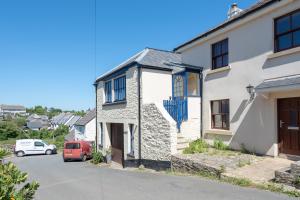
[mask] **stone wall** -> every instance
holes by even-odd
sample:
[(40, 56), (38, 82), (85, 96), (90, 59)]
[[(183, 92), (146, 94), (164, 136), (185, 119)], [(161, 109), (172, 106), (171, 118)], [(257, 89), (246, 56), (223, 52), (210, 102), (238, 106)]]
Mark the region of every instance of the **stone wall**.
[[(138, 71), (136, 67), (130, 67), (126, 72), (126, 103), (115, 104), (107, 105), (104, 104), (104, 86), (105, 82), (101, 80), (98, 84), (97, 89), (97, 124), (102, 123), (124, 123), (124, 134), (127, 130), (128, 124), (134, 124), (136, 127), (138, 124), (138, 80), (137, 82)], [(138, 131), (135, 131), (134, 139), (135, 158), (138, 158)], [(103, 132), (104, 136), (104, 143), (111, 139), (107, 138), (108, 134)], [(127, 143), (129, 141), (124, 140), (124, 143)], [(108, 142), (105, 143), (108, 144)]]
[(142, 123), (141, 127), (142, 133), (142, 143), (141, 147), (142, 153), (142, 159), (148, 160), (167, 161), (171, 161), (171, 155), (176, 149), (177, 140), (176, 125), (175, 121), (173, 120), (165, 110), (162, 105), (152, 103), (150, 104), (146, 104), (142, 105), (142, 113), (141, 111), (142, 119)]
[(292, 162), (291, 167), (276, 171), (275, 172), (275, 181), (279, 183), (288, 184), (286, 185), (294, 186), (299, 189), (300, 187), (299, 179), (300, 177), (300, 161), (294, 163), (293, 164)]
[(201, 162), (197, 162), (196, 160), (189, 158), (189, 156), (187, 155), (183, 155), (177, 154), (179, 155), (172, 155), (171, 163), (171, 167), (173, 171), (179, 172), (196, 174), (197, 173), (205, 173), (210, 174), (214, 176), (218, 176), (219, 177), (223, 171), (222, 170), (219, 166), (214, 166), (206, 164)]

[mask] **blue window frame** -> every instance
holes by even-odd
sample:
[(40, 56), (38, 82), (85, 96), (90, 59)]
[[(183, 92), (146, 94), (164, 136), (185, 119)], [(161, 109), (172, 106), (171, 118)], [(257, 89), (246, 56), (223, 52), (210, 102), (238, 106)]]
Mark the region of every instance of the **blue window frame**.
[(114, 101), (122, 101), (126, 99), (126, 76), (121, 76), (123, 77), (120, 77), (116, 79), (114, 79)]
[(106, 103), (110, 103), (112, 100), (112, 92), (111, 81), (107, 81), (109, 82), (105, 82), (105, 101)]

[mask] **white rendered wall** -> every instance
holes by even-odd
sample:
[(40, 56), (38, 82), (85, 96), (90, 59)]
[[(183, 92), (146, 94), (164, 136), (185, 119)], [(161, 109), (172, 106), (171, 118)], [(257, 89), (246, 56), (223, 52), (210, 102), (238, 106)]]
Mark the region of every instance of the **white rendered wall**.
[[(203, 107), (203, 111), (204, 131), (208, 133), (207, 139), (211, 139), (215, 136), (220, 137), (226, 141), (234, 148), (240, 148), (243, 143), (250, 151), (275, 156), (278, 154), (277, 147), (277, 132), (276, 95), (272, 98), (267, 99), (260, 95), (257, 95), (254, 101), (249, 101), (249, 95), (246, 90), (246, 86), (251, 85), (256, 86), (263, 82), (264, 79), (273, 78), (287, 75), (300, 74), (300, 52), (275, 58), (268, 58), (268, 56), (273, 55), (274, 46), (273, 33), (273, 22), (275, 18), (300, 8), (300, 1), (290, 1), (294, 2), (274, 10), (273, 10), (261, 16), (262, 12), (258, 12), (255, 19), (248, 23), (242, 24), (243, 20), (225, 29), (213, 34), (194, 46), (180, 50), (184, 63), (200, 66), (204, 66)], [(230, 130), (222, 132), (211, 129), (211, 121), (210, 100), (230, 99)], [(226, 71), (210, 74), (211, 68), (211, 45), (226, 38), (229, 40), (229, 64), (231, 69)], [(289, 1), (285, 1), (275, 4), (278, 5), (288, 3)], [(282, 97), (288, 97), (291, 93), (286, 93)], [(222, 134), (232, 134), (232, 136)], [(218, 134), (210, 134), (213, 132)]]

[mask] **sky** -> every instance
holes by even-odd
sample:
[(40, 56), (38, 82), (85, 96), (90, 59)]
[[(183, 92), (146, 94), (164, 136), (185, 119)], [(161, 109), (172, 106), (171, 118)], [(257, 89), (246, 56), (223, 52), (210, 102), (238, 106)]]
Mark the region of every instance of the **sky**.
[(67, 110), (81, 110), (95, 107), (95, 90), (93, 86), (96, 77), (111, 69), (144, 48), (149, 47), (170, 50), (186, 41), (224, 21), (230, 5), (235, 2), (243, 9), (253, 5), (258, 0), (112, 0), (96, 0), (96, 30), (95, 26), (95, 0), (0, 0), (0, 104), (19, 104), (29, 107), (36, 105), (61, 108)]

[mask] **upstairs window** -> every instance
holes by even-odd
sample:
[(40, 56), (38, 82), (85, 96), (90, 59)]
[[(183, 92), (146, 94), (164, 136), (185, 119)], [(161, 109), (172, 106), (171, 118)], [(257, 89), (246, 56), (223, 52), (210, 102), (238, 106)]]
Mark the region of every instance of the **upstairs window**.
[(109, 82), (105, 82), (105, 101), (106, 103), (110, 103), (112, 100), (112, 92), (111, 81), (107, 81)]
[(228, 39), (225, 39), (225, 40), (218, 42), (212, 45), (212, 69), (216, 69), (228, 66)]
[(215, 129), (220, 129), (229, 130), (229, 100), (227, 99), (223, 100), (221, 100), (211, 101), (211, 114), (212, 128)]
[(274, 26), (275, 32), (275, 52), (277, 52), (293, 48), (300, 46), (300, 10), (298, 10), (283, 16), (276, 19), (274, 23), (275, 27)]
[(114, 80), (114, 101), (121, 101), (126, 99), (126, 76), (124, 76), (119, 78), (118, 78)]

